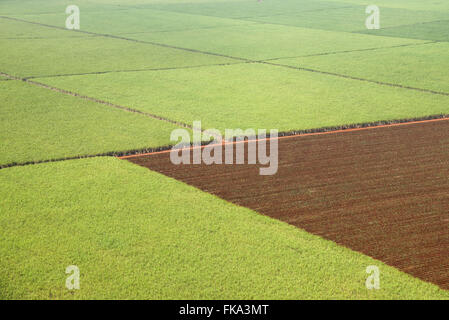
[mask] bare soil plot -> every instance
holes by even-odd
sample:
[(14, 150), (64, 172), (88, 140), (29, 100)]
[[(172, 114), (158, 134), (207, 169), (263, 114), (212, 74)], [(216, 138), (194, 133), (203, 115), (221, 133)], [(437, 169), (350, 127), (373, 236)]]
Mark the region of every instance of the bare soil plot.
[(133, 162), (185, 182), (236, 204), (250, 208), (270, 217), (276, 218), (380, 260), (414, 276), (436, 284), (445, 289), (449, 289), (449, 120), (378, 128), (356, 131), (283, 138), (279, 139), (279, 170), (275, 176), (260, 176), (256, 165), (171, 165), (168, 152), (129, 158)]

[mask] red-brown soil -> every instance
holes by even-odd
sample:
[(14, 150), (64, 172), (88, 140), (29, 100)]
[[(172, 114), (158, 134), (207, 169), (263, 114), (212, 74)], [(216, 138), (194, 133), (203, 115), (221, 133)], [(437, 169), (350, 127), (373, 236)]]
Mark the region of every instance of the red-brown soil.
[(284, 138), (279, 140), (279, 170), (274, 176), (260, 176), (257, 165), (174, 165), (170, 163), (169, 152), (130, 158), (128, 160), (182, 181), (234, 203), (250, 208), (260, 213), (286, 222), (387, 263), (423, 280), (432, 282), (445, 289), (449, 289), (449, 121), (432, 122), (345, 132)]

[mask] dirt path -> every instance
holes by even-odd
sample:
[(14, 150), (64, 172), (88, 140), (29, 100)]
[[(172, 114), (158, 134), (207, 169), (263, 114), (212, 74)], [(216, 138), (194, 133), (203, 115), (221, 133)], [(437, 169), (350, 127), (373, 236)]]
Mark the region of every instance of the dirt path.
[(349, 132), (279, 139), (279, 170), (275, 176), (260, 176), (256, 165), (171, 165), (168, 153), (164, 153), (132, 158), (128, 160), (182, 181), (237, 204), (291, 224), (387, 263), (423, 280), (432, 282), (445, 289), (449, 289), (449, 120)]

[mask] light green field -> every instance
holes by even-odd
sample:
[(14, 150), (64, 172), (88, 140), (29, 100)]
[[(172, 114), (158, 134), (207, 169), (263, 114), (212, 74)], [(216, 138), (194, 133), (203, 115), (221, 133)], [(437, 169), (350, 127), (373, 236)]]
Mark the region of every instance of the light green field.
[(246, 25), (224, 28), (158, 33), (146, 33), (129, 35), (130, 38), (148, 41), (154, 41), (171, 45), (217, 53), (222, 53), (232, 56), (256, 60), (260, 60), (272, 58), (298, 56), (345, 50), (353, 50), (377, 47), (386, 47), (421, 42), (416, 40), (362, 35), (358, 34), (341, 34), (336, 32), (275, 25)]
[[(37, 77), (34, 81), (188, 124), (201, 119), (204, 128), (256, 128), (288, 131), (449, 113), (449, 96), (433, 94), (419, 89), (449, 93), (449, 2), (445, 0), (377, 0), (381, 12), (381, 30), (365, 30), (366, 0), (74, 0), (1, 0), (0, 5), (0, 72), (21, 77)], [(103, 157), (0, 169), (0, 299), (97, 299), (101, 298), (186, 299), (299, 299), (412, 299), (449, 298), (448, 292), (409, 276), (379, 262), (288, 225), (226, 202), (176, 181), (121, 160)], [(170, 145), (170, 133), (179, 127), (170, 123), (23, 82), (0, 77), (0, 165), (93, 155)], [(73, 263), (81, 268), (81, 290), (69, 292), (65, 287), (65, 268)], [(81, 32), (65, 30), (66, 6), (76, 4), (81, 9)], [(366, 266), (375, 264), (381, 267), (381, 291), (370, 291), (365, 288)], [(414, 87), (419, 90), (392, 87), (371, 81)]]
[(277, 60), (276, 63), (292, 66), (304, 67), (308, 68), (378, 81), (449, 93), (449, 78), (447, 70), (449, 69), (449, 61), (448, 57), (449, 47), (449, 43), (440, 43), (420, 45), (413, 47), (406, 47), (383, 49), (359, 52), (354, 52), (321, 56), (286, 59)]
[[(60, 88), (72, 90), (89, 96), (94, 95), (107, 100), (141, 110), (158, 114), (177, 120), (181, 119), (187, 123), (191, 123), (195, 120), (201, 120), (204, 128), (216, 128), (222, 130), (226, 128), (273, 128), (285, 131), (381, 120), (408, 118), (449, 112), (449, 97), (436, 95), (331, 76), (267, 65), (253, 64), (242, 64), (224, 67), (215, 67), (157, 72), (145, 72), (50, 78), (42, 78), (37, 80)], [(118, 88), (128, 88), (125, 96)]]
[[(449, 298), (449, 293), (398, 271), (379, 262), (288, 225), (226, 202), (179, 182), (122, 160), (106, 158), (98, 158), (0, 170), (0, 195), (2, 199), (0, 215), (0, 288), (0, 299), (80, 299), (84, 298), (155, 299), (314, 299), (339, 298), (380, 299)], [(370, 265), (379, 266), (382, 276), (381, 289), (372, 291), (365, 289), (366, 269)], [(76, 264), (80, 270), (80, 290), (68, 291), (65, 287), (65, 267)]]
[(17, 81), (0, 81), (0, 90), (2, 98), (0, 105), (0, 165), (46, 160), (111, 152), (116, 151), (124, 151), (171, 144), (170, 139), (170, 132), (177, 127), (169, 123), (145, 117), (137, 114), (116, 109), (96, 103), (65, 95)]
[[(249, 24), (254, 24), (255, 22), (231, 19), (193, 15), (175, 12), (162, 12), (158, 10), (135, 8), (132, 6), (126, 7), (119, 10), (108, 10), (100, 12), (94, 11), (87, 11), (83, 13), (82, 30), (87, 30), (91, 32), (106, 34), (127, 34), (147, 32), (153, 33), (157, 32), (178, 31), (193, 29), (225, 28), (231, 26), (235, 26)], [(65, 22), (67, 16), (63, 10), (57, 13), (53, 13), (34, 15), (14, 15), (15, 18), (56, 26), (64, 26)]]
[[(367, 16), (365, 12), (366, 4), (359, 6), (355, 6), (338, 8), (324, 11), (303, 12), (273, 16), (255, 17), (248, 20), (286, 25), (336, 31), (353, 32), (365, 32), (365, 21)], [(381, 28), (391, 28), (403, 25), (431, 22), (436, 20), (449, 19), (449, 15), (444, 12), (418, 11), (394, 8), (380, 7), (381, 17)], [(377, 35), (382, 34), (378, 29), (370, 33)]]
[[(183, 67), (234, 62), (234, 60), (213, 56), (182, 52), (174, 49), (156, 47), (151, 45), (126, 42), (114, 39), (106, 39), (94, 37), (72, 39), (63, 45), (60, 39), (43, 40), (0, 40), (0, 46), (13, 47), (0, 58), (4, 62), (2, 66), (4, 72), (24, 77), (35, 76), (119, 71)], [(55, 50), (49, 51), (48, 46), (52, 46)]]
[[(291, 1), (245, 1), (229, 4), (224, 2), (211, 4), (207, 6), (201, 3), (193, 4), (184, 3), (178, 4), (173, 3), (169, 4), (145, 6), (148, 8), (156, 8), (164, 11), (177, 12), (187, 12), (191, 14), (204, 15), (226, 18), (231, 18), (248, 21), (254, 21), (275, 24), (347, 32), (364, 30), (366, 16), (365, 9), (367, 5), (366, 0), (356, 3), (320, 1), (311, 1), (303, 0)], [(392, 1), (388, 4), (375, 3), (381, 8), (381, 26), (387, 28), (402, 25), (413, 24), (444, 19), (449, 19), (448, 11), (431, 10), (428, 5), (420, 10), (409, 10), (407, 6), (401, 7), (390, 6)]]
[[(22, 77), (84, 73), (161, 68), (170, 68), (236, 62), (233, 60), (215, 56), (201, 54), (157, 46), (102, 37), (95, 37), (89, 36), (79, 37), (80, 33), (58, 30), (61, 35), (72, 34), (79, 36), (75, 38), (25, 39), (0, 39), (0, 46), (10, 48), (0, 56), (1, 71)], [(43, 35), (50, 31), (53, 35), (54, 29), (38, 26), (33, 27), (42, 30)], [(14, 28), (19, 28), (13, 20)], [(29, 26), (25, 22), (21, 25)], [(4, 24), (11, 23), (7, 20)]]
[[(127, 10), (125, 11), (114, 11), (112, 17), (105, 13), (99, 17), (97, 13), (86, 13), (86, 30), (122, 36), (131, 39), (142, 41), (159, 43), (178, 47), (255, 60), (306, 55), (345, 50), (356, 50), (370, 48), (386, 47), (425, 42), (412, 39), (360, 35), (348, 33), (344, 34), (332, 31), (328, 31), (269, 24), (257, 24), (247, 21), (215, 18), (149, 10)], [(123, 40), (113, 40), (116, 46), (125, 46), (133, 45), (127, 50), (122, 50), (128, 53), (133, 53), (125, 60), (135, 60), (136, 55), (145, 61), (149, 60), (154, 64), (160, 64), (159, 54), (167, 57), (167, 53), (164, 49), (154, 57), (157, 48), (146, 49), (145, 44), (138, 44)], [(57, 26), (64, 25), (64, 21), (61, 17), (53, 15), (40, 15), (36, 16), (17, 16), (17, 18)], [(88, 44), (83, 46), (85, 39), (64, 41), (69, 46), (75, 45), (73, 56), (84, 56), (83, 47), (91, 48)], [(174, 50), (166, 63), (177, 67), (176, 60), (172, 63), (177, 54), (186, 54), (191, 52)], [(115, 51), (114, 48), (109, 49), (101, 36), (87, 41), (94, 41), (109, 51)], [(108, 23), (115, 15), (119, 22), (110, 28)], [(60, 42), (51, 44), (48, 40), (45, 44), (64, 49)], [(42, 27), (44, 33), (52, 28)], [(166, 25), (162, 24), (161, 19), (167, 20)], [(207, 59), (200, 54), (197, 59)], [(25, 47), (30, 45), (21, 41)], [(209, 59), (216, 61), (212, 55)], [(62, 31), (69, 34), (74, 32)], [(186, 56), (186, 63), (190, 62)], [(40, 65), (46, 66), (42, 61)]]

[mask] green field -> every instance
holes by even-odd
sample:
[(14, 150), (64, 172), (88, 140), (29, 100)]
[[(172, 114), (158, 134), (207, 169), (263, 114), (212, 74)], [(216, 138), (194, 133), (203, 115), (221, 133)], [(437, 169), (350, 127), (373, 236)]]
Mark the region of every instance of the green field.
[[(283, 132), (385, 120), (404, 119), (449, 113), (449, 2), (441, 0), (426, 3), (420, 0), (380, 0), (381, 30), (365, 30), (365, 0), (128, 0), (4, 0), (0, 2), (0, 72), (15, 78), (0, 75), (0, 167), (11, 166), (0, 170), (0, 299), (91, 299), (132, 298), (155, 299), (421, 299), (438, 298), (449, 299), (448, 292), (403, 273), (383, 263), (247, 209), (241, 208), (164, 176), (115, 158), (95, 156), (169, 146), (171, 131), (201, 119), (204, 128), (278, 129)], [(382, 268), (382, 290), (370, 291), (365, 288), (366, 266), (374, 264)], [(81, 290), (69, 291), (65, 288), (65, 268), (72, 263), (81, 267)], [(66, 6), (78, 4), (81, 14), (81, 30), (65, 30)], [(13, 167), (18, 164), (51, 160), (60, 162)], [(93, 159), (61, 160), (86, 157)]]
[[(449, 44), (445, 42), (430, 44), (413, 47), (402, 47), (360, 52), (354, 52), (321, 56), (297, 58), (275, 60), (277, 63), (285, 65), (309, 68), (329, 72), (388, 83), (397, 84), (417, 88), (449, 93), (449, 79), (446, 71), (449, 67), (449, 61), (446, 54), (449, 50)], [(433, 59), (428, 59), (430, 55)], [(414, 65), (414, 69), (409, 67)]]
[(3, 103), (0, 112), (1, 116), (0, 145), (0, 165), (5, 165), (13, 163), (36, 162), (46, 160), (105, 153), (157, 147), (171, 144), (170, 139), (170, 133), (176, 126), (165, 122), (129, 112), (123, 111), (100, 104), (65, 95), (17, 81), (0, 82)]
[[(69, 33), (61, 30), (58, 35), (52, 36), (45, 40), (41, 38), (33, 39), (26, 38), (8, 39), (0, 39), (0, 46), (10, 48), (1, 57), (3, 72), (22, 77), (29, 77), (72, 74), (118, 71), (173, 68), (235, 62), (232, 60), (220, 57), (199, 54), (155, 46), (148, 44), (142, 44), (115, 39), (82, 35), (71, 37), (59, 37)], [(35, 25), (46, 37), (48, 30), (54, 30)], [(4, 25), (15, 24), (16, 21), (2, 21)]]
[[(261, 299), (320, 299), (337, 298), (380, 299), (449, 298), (449, 294), (370, 258), (341, 247), (288, 225), (231, 204), (177, 181), (124, 161), (105, 158), (75, 160), (52, 164), (43, 164), (0, 171), (0, 196), (8, 210), (0, 214), (1, 245), (0, 285), (2, 289), (0, 298), (81, 299), (85, 298), (190, 299), (256, 298)], [(367, 265), (378, 265), (382, 273), (384, 288), (378, 291), (369, 291), (364, 287), (365, 269)], [(81, 272), (81, 290), (73, 292), (63, 288), (66, 265), (77, 265)], [(168, 206), (167, 199), (173, 204)]]

